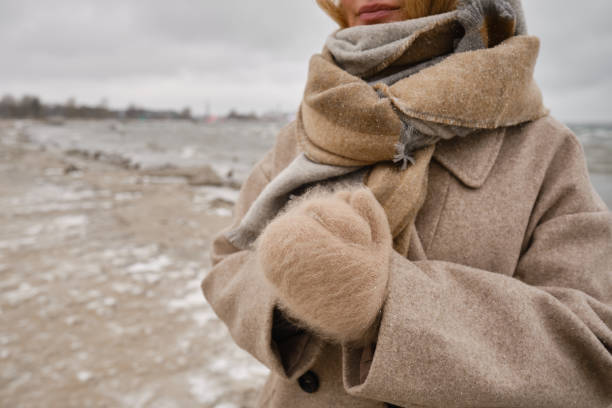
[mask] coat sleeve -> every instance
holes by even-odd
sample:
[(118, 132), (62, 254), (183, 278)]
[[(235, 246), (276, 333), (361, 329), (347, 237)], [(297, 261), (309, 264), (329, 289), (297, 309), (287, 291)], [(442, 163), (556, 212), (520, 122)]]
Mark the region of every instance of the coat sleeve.
[[(273, 177), (292, 160), (295, 152), (292, 124), (280, 131), (276, 145), (254, 168), (243, 185), (235, 207), (232, 225), (223, 231), (214, 239), (211, 251), (212, 268), (202, 282), (202, 289), (205, 297), (219, 318), (226, 324), (233, 339), (237, 345), (247, 351), (276, 374), (292, 379), (302, 374), (307, 366), (312, 363), (320, 349), (320, 341), (288, 321), (277, 307), (278, 299), (272, 287), (265, 278), (258, 264), (255, 250), (240, 250), (233, 246), (225, 237), (226, 232), (236, 227), (257, 197)], [(300, 350), (299, 356), (292, 351)]]
[(451, 407), (484, 406), (539, 407), (610, 407), (612, 399), (612, 216), (591, 186), (580, 146), (571, 141), (552, 159), (532, 214), (525, 247), (513, 277), (454, 263), (430, 260), (411, 262), (397, 253), (393, 253), (388, 292), (374, 354), (365, 375), (359, 371), (363, 350), (343, 347), (343, 380), (348, 393), (353, 395), (403, 406)]

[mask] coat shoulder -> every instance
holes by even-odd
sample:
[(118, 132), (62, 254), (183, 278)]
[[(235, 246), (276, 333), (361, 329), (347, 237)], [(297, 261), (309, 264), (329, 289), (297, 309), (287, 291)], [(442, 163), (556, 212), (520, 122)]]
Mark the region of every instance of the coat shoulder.
[(563, 146), (572, 147), (581, 152), (582, 147), (575, 133), (563, 123), (551, 116), (547, 115), (539, 119), (517, 126), (515, 131), (523, 135), (528, 143), (532, 143), (536, 145), (546, 147), (549, 151), (553, 148), (559, 148)]
[[(537, 205), (541, 207), (542, 211), (540, 222), (559, 216), (589, 212), (596, 212), (607, 211), (607, 207), (595, 190), (591, 182), (584, 150), (580, 141), (574, 132), (556, 119), (550, 116), (542, 118), (524, 125), (519, 132), (524, 136), (523, 141), (527, 148), (522, 150), (528, 158), (529, 175), (538, 179), (540, 184)], [(534, 214), (539, 213), (535, 209)]]
[(545, 117), (507, 129), (503, 151), (517, 164), (528, 170), (532, 177), (539, 174), (541, 178), (553, 178), (570, 170), (575, 175), (588, 180), (588, 172), (586, 166), (586, 160), (581, 143), (573, 131), (556, 119), (550, 116)]

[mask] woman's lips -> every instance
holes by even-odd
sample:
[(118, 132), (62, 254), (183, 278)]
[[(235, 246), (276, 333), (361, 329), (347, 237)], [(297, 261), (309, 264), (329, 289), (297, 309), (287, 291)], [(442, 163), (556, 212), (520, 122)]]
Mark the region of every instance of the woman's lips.
[(361, 21), (366, 24), (374, 23), (382, 21), (386, 19), (399, 9), (399, 7), (387, 5), (379, 3), (375, 3), (366, 5), (360, 8), (358, 12), (358, 16)]
[(359, 15), (360, 20), (367, 24), (376, 22), (381, 21), (386, 19), (398, 9), (393, 9), (391, 10), (381, 10), (373, 12), (369, 12), (363, 13)]

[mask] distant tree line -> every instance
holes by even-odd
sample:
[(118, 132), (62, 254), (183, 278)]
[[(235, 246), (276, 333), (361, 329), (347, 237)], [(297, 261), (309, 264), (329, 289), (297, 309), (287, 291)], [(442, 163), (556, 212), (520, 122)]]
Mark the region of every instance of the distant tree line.
[(36, 119), (55, 118), (78, 119), (192, 119), (192, 115), (189, 108), (185, 108), (181, 111), (167, 110), (152, 110), (130, 105), (127, 109), (121, 110), (108, 108), (103, 100), (98, 106), (78, 105), (73, 98), (70, 99), (63, 104), (47, 104), (42, 102), (38, 96), (26, 95), (19, 99), (9, 95), (4, 95), (0, 101), (0, 118), (10, 118), (19, 119), (32, 118)]

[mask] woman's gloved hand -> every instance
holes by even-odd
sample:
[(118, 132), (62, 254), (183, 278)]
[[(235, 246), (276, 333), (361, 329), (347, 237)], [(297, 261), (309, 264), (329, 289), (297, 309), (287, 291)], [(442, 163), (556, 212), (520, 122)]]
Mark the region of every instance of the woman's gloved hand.
[(258, 247), (259, 261), (266, 277), (276, 288), (283, 308), (287, 314), (324, 337), (341, 342), (350, 342), (363, 340), (371, 330), (377, 318), (385, 297), (392, 246), (392, 239), (385, 212), (369, 189), (363, 188), (355, 191), (343, 191), (325, 196), (306, 199), (270, 223), (259, 238)]

